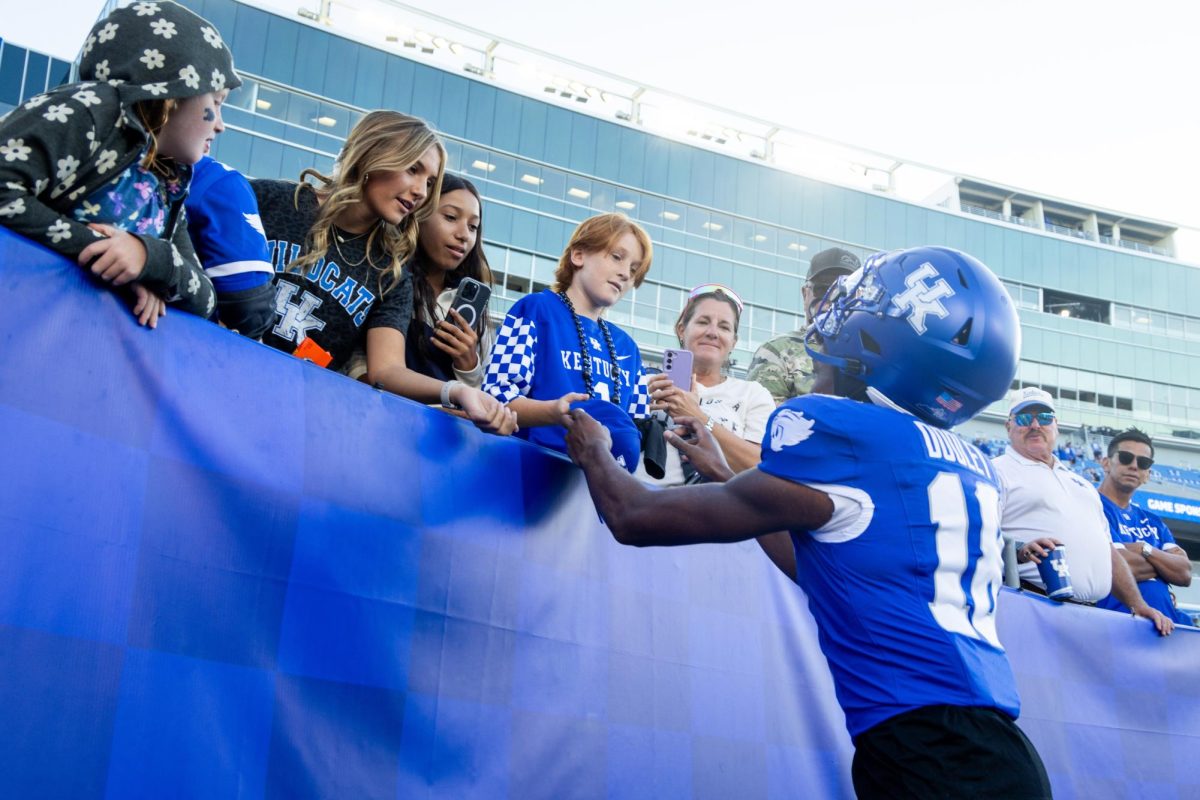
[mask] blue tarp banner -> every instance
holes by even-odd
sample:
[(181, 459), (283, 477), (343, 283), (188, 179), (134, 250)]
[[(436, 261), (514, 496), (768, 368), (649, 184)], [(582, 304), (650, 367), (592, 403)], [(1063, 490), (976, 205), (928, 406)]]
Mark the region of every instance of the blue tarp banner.
[[(92, 286), (78, 267), (0, 229), (0, 279), (5, 301), (0, 335), (0, 797), (642, 798), (850, 797), (850, 745), (802, 593), (777, 573), (754, 544), (639, 550), (615, 545), (597, 518), (578, 471), (563, 459), (516, 440), (486, 436), (459, 420), (340, 377), (175, 311), (154, 331), (139, 328), (118, 296)], [(1005, 593), (999, 619), (1024, 698), (1021, 724), (1042, 751), (1058, 797), (1200, 797), (1199, 637), (1190, 629), (1160, 641), (1146, 622), (1108, 612)]]

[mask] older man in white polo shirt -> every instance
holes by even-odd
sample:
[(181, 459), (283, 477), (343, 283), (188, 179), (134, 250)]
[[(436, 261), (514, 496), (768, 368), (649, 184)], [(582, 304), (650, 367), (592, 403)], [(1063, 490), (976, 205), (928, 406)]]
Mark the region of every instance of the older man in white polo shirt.
[(1161, 634), (1168, 635), (1174, 623), (1145, 602), (1127, 565), (1114, 548), (1098, 492), (1093, 486), (1058, 460), (1054, 454), (1058, 431), (1053, 399), (1046, 391), (1028, 386), (1018, 392), (1010, 408), (1006, 425), (1011, 447), (992, 462), (1005, 488), (1001, 525), (1004, 536), (1019, 543), (1017, 552), (1021, 581), (1045, 590), (1036, 566), (1052, 547), (1063, 543), (1076, 600), (1093, 604), (1111, 593), (1138, 615), (1152, 620)]

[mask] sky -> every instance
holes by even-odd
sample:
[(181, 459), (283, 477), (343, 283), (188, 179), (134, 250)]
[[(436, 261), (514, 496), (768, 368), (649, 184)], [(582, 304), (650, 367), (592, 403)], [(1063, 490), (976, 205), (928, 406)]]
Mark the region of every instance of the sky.
[[(1200, 229), (1200, 104), (1196, 103), (1195, 31), (1200, 30), (1200, 4), (1183, 0), (1041, 0), (840, 0), (836, 2), (765, 0), (752, 4), (711, 1), (606, 0), (605, 4), (519, 0), (456, 0), (451, 4), (414, 0), (411, 4), (481, 30), (649, 85), (850, 144), (1045, 195)], [(72, 59), (103, 2), (99, 0), (40, 0), (36, 15), (25, 10), (0, 22), (3, 38)], [(293, 12), (301, 6), (316, 7), (316, 0), (260, 0), (260, 4)], [(365, 0), (334, 3), (349, 8)]]

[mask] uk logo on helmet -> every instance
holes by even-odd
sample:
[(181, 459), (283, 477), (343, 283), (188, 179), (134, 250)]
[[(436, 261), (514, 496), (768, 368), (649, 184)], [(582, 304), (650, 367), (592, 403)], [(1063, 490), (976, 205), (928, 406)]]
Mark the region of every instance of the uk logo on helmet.
[[(892, 297), (892, 303), (900, 314), (908, 313), (907, 320), (917, 334), (924, 334), (927, 329), (925, 320), (927, 315), (932, 314), (939, 318), (944, 318), (949, 314), (941, 299), (952, 297), (955, 293), (951, 287), (940, 275), (930, 262), (926, 262), (905, 277), (906, 290)], [(937, 278), (931, 285), (925, 281)]]

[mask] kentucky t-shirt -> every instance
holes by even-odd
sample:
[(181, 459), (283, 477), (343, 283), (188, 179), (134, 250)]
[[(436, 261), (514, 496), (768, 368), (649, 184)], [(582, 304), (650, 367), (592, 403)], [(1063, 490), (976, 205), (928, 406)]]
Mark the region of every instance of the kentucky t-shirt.
[[(521, 396), (543, 401), (557, 399), (569, 393), (586, 391), (582, 370), (584, 358), (589, 358), (595, 396), (604, 400), (615, 400), (619, 387), (620, 405), (634, 419), (648, 415), (648, 396), (645, 384), (641, 379), (642, 369), (640, 351), (630, 335), (610, 323), (605, 323), (612, 337), (618, 363), (613, 366), (599, 323), (580, 315), (587, 352), (581, 352), (580, 339), (572, 314), (558, 295), (547, 289), (521, 298), (510, 309), (502, 325), (485, 374), (483, 389), (505, 404)], [(565, 429), (560, 426), (545, 426), (519, 430), (517, 436), (565, 453)]]
[(329, 368), (338, 371), (365, 341), (366, 330), (377, 327), (390, 327), (407, 334), (414, 304), (410, 277), (406, 270), (399, 282), (391, 283), (390, 259), (378, 244), (367, 258), (366, 247), (368, 237), (341, 232), (341, 240), (332, 240), (324, 257), (298, 271), (288, 267), (305, 252), (305, 239), (319, 211), (315, 191), (306, 185), (296, 194), (297, 184), (289, 181), (257, 180), (250, 182), (256, 197), (276, 276), (275, 323), (263, 336), (263, 342), (291, 354), (308, 337), (333, 356)]

